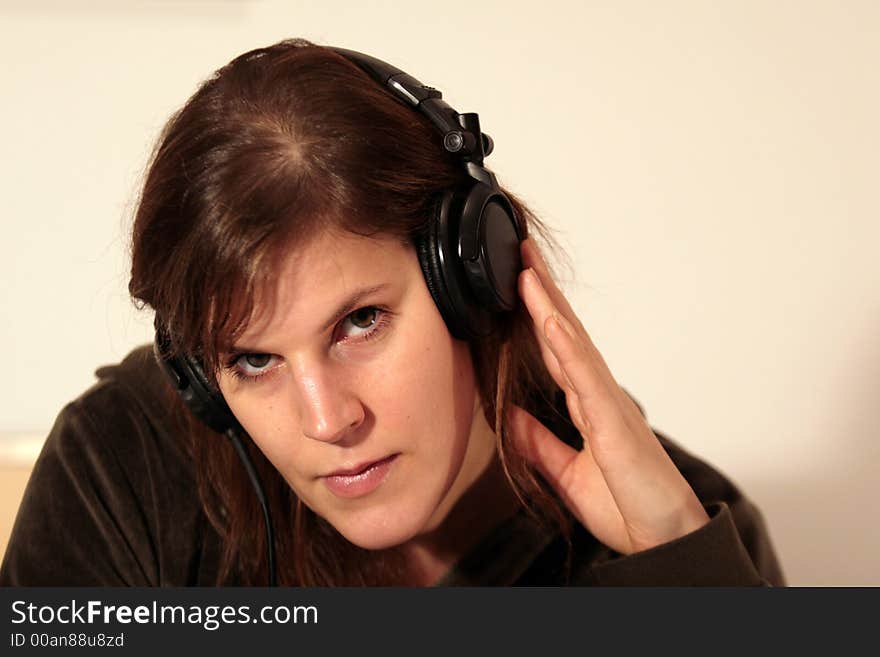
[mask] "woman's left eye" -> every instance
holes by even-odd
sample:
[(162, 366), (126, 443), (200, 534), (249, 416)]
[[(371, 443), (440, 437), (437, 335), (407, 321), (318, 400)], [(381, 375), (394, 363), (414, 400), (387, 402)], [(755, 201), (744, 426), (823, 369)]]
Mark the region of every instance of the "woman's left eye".
[[(377, 307), (368, 306), (359, 309), (351, 313), (342, 320), (340, 328), (344, 336), (340, 341), (344, 342), (374, 339), (389, 323), (389, 312)], [(355, 330), (350, 336), (346, 335), (346, 326), (352, 326)]]

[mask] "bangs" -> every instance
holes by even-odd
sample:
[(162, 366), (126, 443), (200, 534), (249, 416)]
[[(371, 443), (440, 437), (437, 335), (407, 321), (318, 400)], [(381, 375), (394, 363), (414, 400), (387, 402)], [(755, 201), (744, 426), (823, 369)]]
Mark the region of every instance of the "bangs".
[(265, 317), (266, 309), (274, 306), (273, 300), (287, 259), (328, 234), (349, 234), (365, 238), (390, 237), (403, 246), (413, 246), (413, 236), (407, 231), (389, 234), (387, 228), (382, 230), (366, 219), (349, 211), (320, 216), (297, 217), (279, 225), (275, 233), (268, 234), (250, 250), (248, 257), (237, 259), (233, 266), (225, 266), (223, 276), (213, 278), (204, 296), (208, 301), (203, 321), (195, 326), (187, 353), (196, 353), (214, 384), (218, 370), (224, 365), (223, 356), (233, 351), (236, 343), (247, 330)]
[(241, 255), (222, 266), (222, 276), (209, 277), (209, 286), (201, 292), (207, 301), (202, 321), (193, 326), (186, 353), (195, 353), (205, 367), (205, 372), (215, 383), (217, 370), (223, 365), (222, 356), (233, 350), (235, 343), (252, 324), (260, 319), (265, 308), (269, 306), (278, 284), (284, 261), (292, 254), (305, 247), (319, 235), (340, 228), (338, 220), (312, 215), (306, 217), (297, 217), (278, 224), (275, 231), (263, 235), (261, 240), (245, 250), (237, 251)]

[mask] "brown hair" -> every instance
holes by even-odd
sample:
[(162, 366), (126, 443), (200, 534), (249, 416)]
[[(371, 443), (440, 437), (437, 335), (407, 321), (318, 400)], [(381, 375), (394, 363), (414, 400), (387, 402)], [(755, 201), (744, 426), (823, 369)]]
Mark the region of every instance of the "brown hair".
[[(427, 226), (441, 193), (466, 179), (461, 162), (441, 148), (441, 136), (421, 114), (402, 104), (366, 76), (359, 68), (331, 50), (300, 40), (288, 40), (241, 55), (210, 77), (164, 127), (149, 166), (133, 227), (131, 294), (138, 304), (152, 306), (171, 338), (173, 352), (198, 355), (209, 373), (217, 370), (220, 354), (232, 344), (254, 313), (254, 298), (272, 288), (275, 263), (306, 239), (332, 227), (365, 236), (389, 235), (411, 244)], [(533, 411), (553, 398), (556, 388), (542, 361), (528, 312), (521, 304), (490, 337), (470, 343), (483, 409), (497, 437), (497, 450), (512, 488), (535, 517), (569, 536), (568, 518), (558, 500), (510, 445), (506, 411), (512, 403)], [(306, 507), (249, 438), (246, 444), (264, 485), (275, 525), (279, 584), (310, 586), (403, 583), (405, 568), (396, 550), (369, 552), (349, 543), (329, 524)], [(217, 583), (261, 584), (266, 581), (265, 536), (252, 528), (261, 511), (232, 447), (199, 424), (174, 401), (197, 471), (200, 497), (210, 521), (223, 538), (226, 546)], [(548, 229), (515, 196), (508, 194), (528, 234), (555, 243)]]

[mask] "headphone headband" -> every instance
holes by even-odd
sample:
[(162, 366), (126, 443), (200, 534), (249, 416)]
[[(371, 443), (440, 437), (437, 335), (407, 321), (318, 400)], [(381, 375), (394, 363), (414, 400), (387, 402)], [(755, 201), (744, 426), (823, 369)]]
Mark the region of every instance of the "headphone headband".
[[(480, 130), (478, 115), (474, 113), (460, 114), (445, 102), (440, 91), (421, 82), (412, 76), (389, 64), (376, 58), (356, 51), (340, 48), (328, 48), (357, 65), (394, 96), (425, 114), (443, 135), (443, 145), (448, 152), (458, 154), (464, 161), (482, 167), (483, 159), (491, 153), (494, 147), (491, 137)], [(476, 179), (485, 181), (481, 176)]]

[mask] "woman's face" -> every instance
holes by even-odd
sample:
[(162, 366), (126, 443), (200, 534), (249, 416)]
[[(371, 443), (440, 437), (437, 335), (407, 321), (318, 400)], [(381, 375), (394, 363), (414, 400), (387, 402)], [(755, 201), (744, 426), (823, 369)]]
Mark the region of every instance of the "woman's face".
[(392, 240), (333, 233), (293, 252), (283, 263), (274, 296), (258, 307), (254, 319), (223, 362), (228, 364), (217, 374), (221, 391), (241, 424), (306, 505), (333, 525), (349, 541), (367, 549), (381, 549), (401, 544), (437, 528), (463, 493), (485, 469), (494, 454), (494, 437), (480, 406), (468, 344), (452, 338), (427, 289), (414, 249)]

